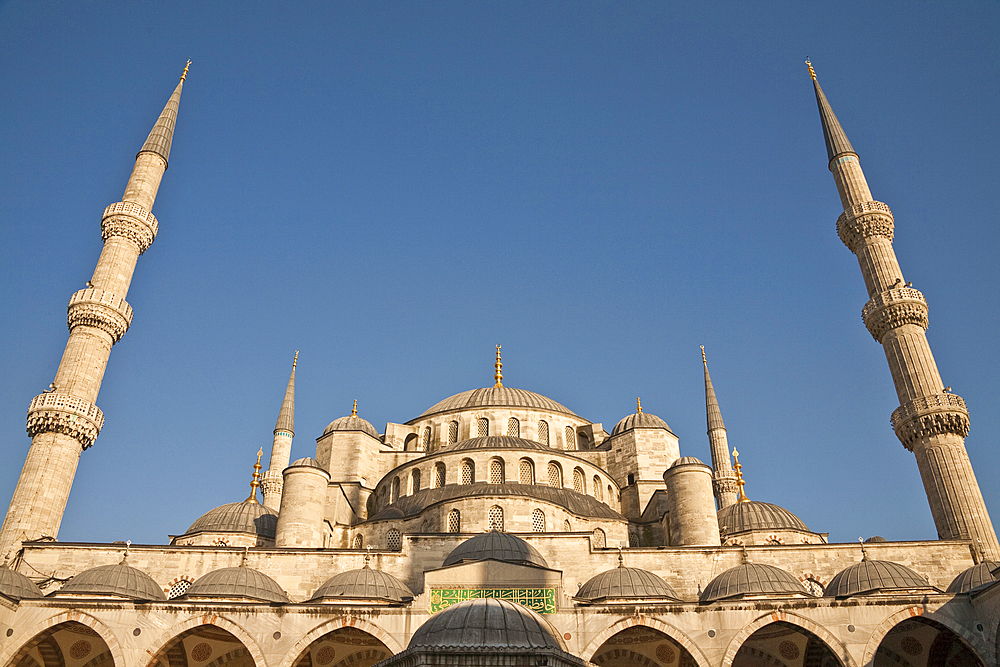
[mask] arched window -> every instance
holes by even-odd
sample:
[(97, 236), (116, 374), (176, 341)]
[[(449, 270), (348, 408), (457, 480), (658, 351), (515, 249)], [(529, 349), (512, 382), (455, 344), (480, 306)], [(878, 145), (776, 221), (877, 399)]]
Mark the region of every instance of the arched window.
[(600, 528), (596, 528), (593, 533), (592, 545), (596, 549), (601, 549), (606, 548), (606, 535), (604, 531)]
[(519, 420), (514, 417), (510, 417), (508, 421), (507, 426), (507, 436), (512, 437), (520, 437), (520, 425)]
[(418, 441), (418, 436), (415, 434), (408, 434), (405, 439), (403, 447), (404, 451), (414, 451), (417, 449)]
[(494, 530), (502, 532), (504, 531), (504, 513), (502, 508), (498, 505), (490, 506), (488, 513), (490, 530)]
[(489, 434), (489, 423), (488, 418), (482, 417), (477, 420), (477, 429), (478, 437), (487, 437)]
[(193, 582), (189, 579), (185, 578), (180, 578), (171, 586), (167, 592), (167, 599), (174, 599), (183, 595), (184, 595), (191, 586)]
[(572, 531), (572, 527), (571, 523), (569, 519), (564, 520), (564, 529), (567, 533)]
[(575, 429), (571, 426), (565, 426), (565, 449), (569, 450), (575, 448), (576, 444), (576, 433)]
[(355, 536), (353, 543), (353, 548), (359, 550), (363, 548), (363, 537), (360, 533)]
[(631, 486), (631, 485), (635, 484), (635, 474), (633, 473), (628, 473), (627, 476), (627, 485)]
[(461, 463), (461, 483), (466, 485), (475, 483), (475, 467), (473, 462), (469, 459), (464, 459)]
[(547, 471), (549, 487), (562, 488), (562, 471), (558, 463), (554, 462), (549, 462)]
[(431, 433), (431, 428), (428, 426), (423, 429), (421, 445), (423, 451), (428, 451), (430, 447)]
[(401, 551), (402, 545), (401, 532), (397, 529), (390, 529), (386, 536), (386, 548), (390, 551)]
[(547, 421), (543, 420), (539, 420), (537, 425), (538, 435), (537, 441), (542, 444), (547, 446), (549, 443), (549, 427)]
[(448, 444), (451, 445), (457, 443), (458, 439), (458, 428), (459, 426), (457, 421), (452, 421), (449, 423), (448, 438)]
[(419, 469), (413, 469), (411, 476), (411, 488), (410, 495), (414, 494), (421, 489), (421, 473)]
[(608, 502), (610, 503), (614, 502), (615, 498), (615, 494), (614, 493), (613, 488), (610, 484), (608, 485), (607, 486), (607, 494)]
[(579, 468), (575, 468), (573, 472), (573, 489), (578, 493), (584, 494), (586, 493), (584, 472)]
[(504, 462), (500, 459), (492, 459), (489, 464), (489, 479), (491, 484), (502, 484), (505, 482), (504, 475)]
[(595, 497), (597, 500), (603, 502), (603, 490), (599, 476), (595, 475), (593, 479), (593, 485)]
[(461, 532), (461, 518), (459, 510), (453, 509), (448, 513), (447, 522), (447, 532), (452, 533), (457, 533)]
[(444, 486), (446, 482), (446, 477), (445, 464), (442, 462), (437, 462), (434, 467), (434, 474), (432, 480), (432, 484), (433, 488), (439, 488)]
[(544, 512), (540, 509), (535, 508), (532, 512), (531, 516), (532, 524), (532, 530), (535, 532), (546, 532), (546, 521)]
[(390, 504), (397, 502), (399, 498), (400, 492), (400, 481), (399, 477), (395, 477), (391, 483), (390, 496)]
[(535, 484), (535, 478), (534, 465), (531, 459), (526, 458), (522, 458), (519, 463), (519, 480), (521, 484), (530, 485)]

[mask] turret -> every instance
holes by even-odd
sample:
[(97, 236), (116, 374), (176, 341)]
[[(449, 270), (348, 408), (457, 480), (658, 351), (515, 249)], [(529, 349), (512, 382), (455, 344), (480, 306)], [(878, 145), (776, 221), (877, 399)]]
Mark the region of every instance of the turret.
[(283, 476), (282, 471), (288, 466), (290, 459), (290, 452), (294, 431), (294, 404), (295, 378), (298, 350), (293, 359), (292, 369), (282, 404), (273, 434), (272, 448), (268, 470), (264, 473), (263, 480), (261, 485), (264, 499), (264, 505), (270, 507), (280, 507), (283, 485)]
[(188, 70), (186, 66), (179, 82), (138, 154), (122, 200), (107, 207), (100, 222), (104, 245), (91, 281), (70, 297), (67, 318), (69, 339), (54, 379), (47, 390), (32, 399), (27, 416), (27, 430), (32, 442), (0, 534), (0, 555), (16, 548), (24, 541), (57, 536), (81, 452), (92, 446), (103, 425), (104, 415), (95, 404), (112, 346), (127, 332), (132, 319), (132, 307), (125, 301), (138, 257), (151, 245), (158, 231), (158, 222), (151, 212), (162, 176), (167, 167), (182, 89)]
[(963, 399), (944, 386), (925, 334), (928, 324), (928, 308), (924, 296), (905, 282), (893, 249), (894, 219), (888, 205), (873, 200), (858, 157), (831, 108), (819, 84), (811, 64), (807, 61), (815, 92), (828, 153), (829, 167), (833, 175), (844, 210), (837, 222), (838, 234), (846, 246), (857, 256), (869, 297), (862, 310), (862, 317), (873, 338), (883, 346), (900, 405), (890, 417), (895, 433), (905, 448), (914, 452), (939, 538), (980, 541), (988, 559), (1000, 559), (1000, 548), (964, 444), (969, 428), (968, 410)]
[(296, 461), (284, 470), (284, 491), (278, 517), (275, 543), (276, 547), (320, 548), (324, 546), (324, 514), (326, 509), (327, 487), (331, 476), (315, 459), (305, 458)]
[(665, 517), (666, 525), (663, 532), (669, 546), (719, 546), (721, 542), (718, 520), (713, 499), (713, 479), (712, 468), (693, 457), (684, 457), (676, 460), (662, 475), (666, 485), (669, 510)]
[(709, 373), (704, 346), (701, 346), (704, 374), (706, 402), (707, 426), (711, 452), (713, 475), (713, 490), (719, 509), (735, 504), (737, 500), (737, 493), (736, 476), (733, 470), (729, 456), (727, 433)]

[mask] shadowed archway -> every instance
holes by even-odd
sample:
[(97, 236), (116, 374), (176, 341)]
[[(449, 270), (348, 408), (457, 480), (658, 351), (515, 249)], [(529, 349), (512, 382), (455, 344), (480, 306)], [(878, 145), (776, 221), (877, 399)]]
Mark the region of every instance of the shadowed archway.
[(113, 667), (114, 661), (111, 650), (99, 633), (86, 625), (75, 621), (64, 621), (39, 632), (20, 648), (7, 663), (7, 667), (64, 667), (68, 664), (81, 665), (85, 667)]
[(779, 620), (767, 624), (757, 629), (745, 639), (739, 647), (731, 663), (732, 667), (824, 667), (844, 667), (844, 663), (829, 645), (814, 633), (796, 624)]
[(393, 651), (376, 636), (358, 627), (345, 626), (334, 629), (313, 640), (295, 659), (292, 667), (369, 667), (393, 655)]
[(590, 662), (601, 667), (697, 667), (698, 663), (685, 647), (665, 633), (657, 629), (643, 625), (636, 625), (619, 631), (606, 639), (599, 645), (590, 658)]
[(148, 663), (148, 667), (256, 667), (256, 662), (245, 644), (231, 632), (216, 625), (203, 624), (187, 629), (165, 643), (156, 653)]
[(985, 663), (975, 650), (959, 635), (939, 622), (923, 616), (915, 616), (902, 621), (889, 630), (878, 645), (872, 663), (873, 667), (984, 667)]

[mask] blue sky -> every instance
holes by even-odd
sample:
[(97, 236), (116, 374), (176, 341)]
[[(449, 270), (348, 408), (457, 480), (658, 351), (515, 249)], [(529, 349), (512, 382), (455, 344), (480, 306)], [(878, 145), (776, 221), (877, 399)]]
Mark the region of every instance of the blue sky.
[(212, 507), (246, 498), (255, 451), (268, 447), (294, 351), (300, 352), (293, 458), (313, 455), (316, 437), (357, 398), (360, 414), (378, 427), (409, 420), (445, 396), (492, 383), (493, 345), (503, 344), (505, 384), (543, 393), (607, 428), (634, 410), (636, 395), (680, 436), (682, 454), (709, 460), (699, 345), (704, 343), (732, 445), (739, 447), (750, 497), (783, 505), (835, 542), (878, 534), (894, 539), (931, 539), (936, 535), (913, 457), (896, 441), (887, 419), (897, 404), (883, 353), (859, 320), (866, 295), (856, 260), (835, 235), (839, 206), (804, 59), (810, 55), (828, 97), (860, 157), (875, 197), (896, 213), (896, 249), (904, 274), (930, 301), (929, 338), (943, 377), (970, 405), (973, 429), (966, 443), (990, 511), (1000, 517), (1000, 354), (997, 349), (998, 133), (1000, 8), (994, 3), (613, 3), (599, 2), (77, 3), (7, 2), (0, 5), (0, 252), (3, 299), (0, 400), (1, 502), (11, 496), (29, 441), (23, 430), (26, 405), (51, 382), (66, 340), (65, 303), (90, 277), (101, 247), (99, 220), (105, 206), (120, 199), (136, 153), (191, 57), (171, 159), (155, 208), (160, 236), (139, 262), (128, 298), (135, 311), (132, 329), (114, 349), (98, 402), (108, 421), (96, 445), (83, 454), (59, 539), (162, 543)]

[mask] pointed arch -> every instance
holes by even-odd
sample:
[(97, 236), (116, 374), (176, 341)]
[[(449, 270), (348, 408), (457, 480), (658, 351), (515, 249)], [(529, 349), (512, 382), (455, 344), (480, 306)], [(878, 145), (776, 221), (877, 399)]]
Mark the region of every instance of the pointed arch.
[(938, 624), (954, 633), (986, 664), (984, 657), (990, 655), (989, 649), (982, 640), (974, 635), (968, 630), (947, 617), (935, 614), (926, 615), (922, 607), (918, 606), (913, 606), (894, 613), (881, 622), (872, 633), (865, 648), (862, 664), (867, 665), (873, 660), (878, 649), (886, 635), (901, 622), (907, 619), (919, 616)]
[(123, 651), (112, 630), (94, 617), (78, 611), (66, 611), (43, 620), (23, 632), (16, 638), (12, 637), (0, 651), (0, 665), (8, 665), (15, 664), (35, 646), (37, 636), (40, 643), (43, 639), (40, 635), (63, 624), (76, 623), (83, 625), (91, 629), (104, 641), (112, 655), (116, 667), (124, 667), (126, 663)]
[(315, 627), (300, 639), (283, 657), (278, 667), (292, 667), (303, 653), (313, 642), (334, 631), (344, 627), (351, 627), (368, 633), (380, 641), (395, 655), (406, 648), (390, 634), (378, 626), (366, 620), (351, 616), (341, 618), (330, 620)]
[[(845, 667), (856, 667), (856, 664), (844, 644), (828, 630), (808, 618), (782, 611), (776, 611), (769, 614), (759, 617), (742, 628), (731, 640), (723, 657), (721, 667), (730, 667), (738, 651), (751, 636), (760, 629), (773, 623), (782, 622), (795, 626), (813, 635), (822, 641), (838, 658)], [(868, 665), (867, 660), (863, 664)]]
[(580, 654), (581, 658), (588, 661), (593, 658), (598, 649), (609, 639), (620, 632), (636, 626), (642, 626), (654, 629), (666, 635), (689, 653), (698, 667), (708, 667), (712, 664), (704, 654), (684, 632), (674, 626), (654, 618), (637, 615), (628, 618), (622, 619), (610, 625), (592, 639)]
[(171, 642), (185, 632), (194, 628), (207, 625), (213, 626), (229, 632), (246, 648), (254, 662), (256, 667), (266, 667), (267, 663), (260, 647), (248, 632), (241, 626), (227, 618), (213, 614), (206, 614), (192, 617), (163, 631), (150, 646), (145, 649), (145, 667), (155, 667), (160, 652)]

